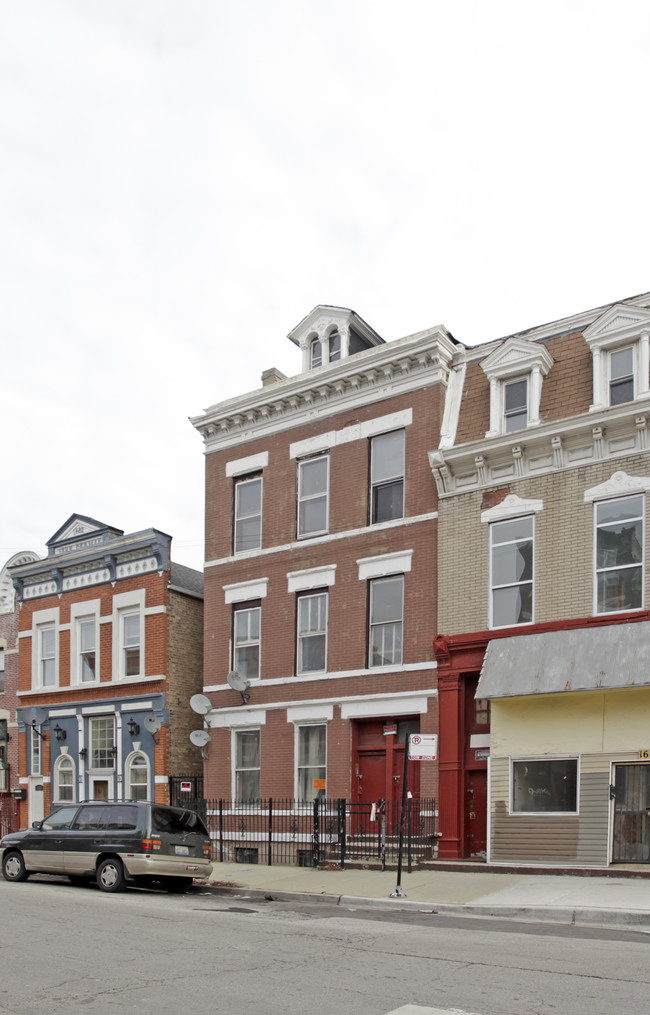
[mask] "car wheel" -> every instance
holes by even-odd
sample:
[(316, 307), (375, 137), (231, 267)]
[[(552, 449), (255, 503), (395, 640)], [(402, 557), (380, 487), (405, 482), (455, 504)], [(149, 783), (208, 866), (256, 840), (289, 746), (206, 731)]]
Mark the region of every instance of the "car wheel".
[(3, 876), (7, 881), (19, 882), (26, 881), (30, 873), (26, 870), (23, 857), (20, 852), (10, 852), (4, 854), (2, 866)]
[(110, 858), (101, 862), (97, 868), (96, 877), (96, 881), (100, 890), (107, 892), (119, 892), (124, 890), (126, 883), (123, 866), (120, 860), (116, 858)]
[(162, 879), (162, 885), (167, 892), (172, 893), (186, 893), (192, 887), (193, 879), (188, 877), (176, 876), (178, 877), (167, 877)]

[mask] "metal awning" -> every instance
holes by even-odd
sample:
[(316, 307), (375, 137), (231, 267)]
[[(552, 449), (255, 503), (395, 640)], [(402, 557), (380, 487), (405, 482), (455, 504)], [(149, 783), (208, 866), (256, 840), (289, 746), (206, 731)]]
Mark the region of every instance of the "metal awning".
[(549, 632), (492, 640), (488, 645), (475, 697), (492, 698), (636, 686), (650, 686), (650, 622), (638, 622)]

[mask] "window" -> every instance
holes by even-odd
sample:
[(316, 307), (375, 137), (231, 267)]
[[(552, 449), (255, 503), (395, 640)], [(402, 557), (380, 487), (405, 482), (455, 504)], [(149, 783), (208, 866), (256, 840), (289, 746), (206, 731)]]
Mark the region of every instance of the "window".
[(79, 656), (79, 666), (78, 671), (81, 682), (93, 682), (96, 678), (96, 623), (94, 617), (85, 617), (77, 620), (77, 632)]
[(322, 340), (316, 337), (310, 342), (310, 365), (312, 369), (341, 359), (341, 335), (337, 330), (333, 330), (328, 337)]
[(297, 727), (297, 799), (306, 802), (324, 798), (326, 791), (326, 724)]
[(140, 674), (141, 654), (141, 617), (139, 612), (122, 612), (122, 675), (126, 677), (131, 676), (136, 676)]
[(95, 769), (113, 769), (115, 765), (116, 748), (115, 743), (115, 726), (113, 717), (91, 718), (89, 722), (90, 740), (90, 768)]
[(316, 594), (300, 595), (297, 601), (297, 670), (299, 674), (322, 671), (326, 670), (327, 646), (327, 622), (328, 596), (326, 592)]
[(533, 517), (529, 516), (490, 524), (491, 623), (492, 628), (503, 627), (533, 622)]
[(235, 798), (237, 802), (243, 803), (257, 802), (260, 798), (260, 732), (258, 728), (253, 730), (240, 730), (234, 732), (235, 744)]
[(135, 753), (129, 760), (126, 766), (127, 798), (133, 800), (148, 800), (148, 782), (149, 768), (147, 759), (143, 753)]
[(634, 350), (631, 345), (623, 348), (612, 350), (609, 355), (609, 365), (610, 369), (609, 382), (609, 404), (613, 406), (634, 400)]
[(504, 426), (505, 432), (512, 432), (526, 427), (528, 422), (528, 378), (522, 378), (504, 383)]
[(56, 630), (54, 625), (40, 626), (38, 630), (39, 644), (39, 665), (40, 685), (44, 687), (53, 686), (56, 684)]
[(404, 509), (405, 432), (400, 430), (371, 438), (371, 522), (375, 523), (403, 517)]
[(381, 666), (402, 663), (403, 619), (403, 602), (404, 580), (402, 575), (374, 579), (370, 583), (369, 666)]
[(262, 508), (262, 476), (238, 480), (235, 485), (234, 534), (234, 552), (238, 553), (261, 548)]
[(7, 753), (7, 742), (8, 738), (7, 723), (7, 719), (0, 719), (0, 792), (4, 792), (8, 791), (8, 776)]
[(4, 692), (5, 686), (5, 649), (2, 647), (0, 647), (0, 693)]
[(329, 337), (329, 362), (333, 362), (339, 360), (341, 357), (341, 337), (338, 331), (333, 331)]
[(316, 458), (298, 462), (298, 521), (297, 525), (299, 538), (328, 532), (328, 502), (329, 472), (329, 456), (321, 456)]
[(54, 793), (55, 797), (54, 802), (58, 804), (75, 802), (75, 772), (74, 765), (70, 757), (66, 755), (62, 755), (56, 760), (54, 768)]
[(577, 759), (555, 759), (553, 760), (538, 760), (516, 761), (512, 763), (512, 811), (518, 813), (577, 813)]
[(310, 347), (310, 363), (312, 368), (320, 367), (323, 361), (322, 344), (318, 337), (312, 340)]
[(40, 733), (33, 726), (31, 729), (31, 758), (30, 775), (42, 775), (42, 742)]
[(260, 675), (260, 631), (261, 609), (259, 605), (244, 607), (236, 607), (233, 612), (234, 669), (248, 679), (257, 679)]
[(596, 613), (602, 613), (638, 609), (643, 606), (643, 583), (644, 495), (637, 495), (602, 501), (595, 504), (596, 520), (595, 524), (596, 534)]

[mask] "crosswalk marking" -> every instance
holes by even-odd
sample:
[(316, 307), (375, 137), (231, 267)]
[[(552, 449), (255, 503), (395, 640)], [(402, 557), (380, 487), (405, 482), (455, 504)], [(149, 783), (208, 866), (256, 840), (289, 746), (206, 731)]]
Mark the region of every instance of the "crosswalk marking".
[(438, 1007), (431, 1007), (408, 1004), (404, 1006), (387, 1013), (385, 1015), (479, 1015), (479, 1013), (474, 1013), (466, 1012), (456, 1008), (450, 1009), (442, 1009)]

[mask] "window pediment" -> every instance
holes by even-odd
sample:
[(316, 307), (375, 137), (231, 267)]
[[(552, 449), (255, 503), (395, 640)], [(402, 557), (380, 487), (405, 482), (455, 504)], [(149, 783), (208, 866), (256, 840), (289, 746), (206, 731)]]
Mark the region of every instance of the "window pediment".
[[(618, 304), (610, 308), (583, 331), (583, 335), (592, 353), (593, 379), (593, 402), (589, 410), (594, 411), (613, 405), (634, 401), (650, 394), (650, 309)], [(618, 352), (625, 347), (629, 346), (630, 364), (629, 391), (622, 396), (615, 393), (617, 371), (614, 367), (614, 360)]]
[[(553, 359), (546, 346), (523, 339), (513, 338), (505, 341), (480, 364), (490, 383), (490, 429), (485, 433), (488, 437), (539, 424), (539, 409), (543, 376), (547, 375), (553, 364)], [(512, 413), (507, 411), (506, 389), (513, 381), (519, 379), (526, 382), (518, 394), (524, 401), (516, 414), (518, 422), (512, 423)]]

